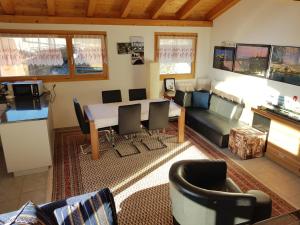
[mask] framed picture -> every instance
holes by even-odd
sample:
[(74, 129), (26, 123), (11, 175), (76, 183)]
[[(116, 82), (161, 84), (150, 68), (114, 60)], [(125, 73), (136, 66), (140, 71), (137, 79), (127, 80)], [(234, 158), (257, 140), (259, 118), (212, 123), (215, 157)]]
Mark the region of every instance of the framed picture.
[(130, 54), (131, 52), (131, 43), (117, 43), (117, 48), (118, 54)]
[(164, 84), (165, 92), (175, 92), (175, 78), (165, 78), (164, 80)]
[(235, 48), (233, 47), (227, 47), (219, 46), (215, 46), (214, 48), (214, 52), (213, 67), (217, 69), (227, 70), (229, 71), (233, 71), (234, 58), (235, 52)]
[(237, 44), (236, 48), (234, 66), (234, 72), (240, 73), (248, 75), (252, 75), (260, 77), (266, 77), (269, 61), (270, 50), (271, 46), (269, 45), (244, 44)]
[(272, 46), (272, 53), (271, 57), (269, 74), (268, 79), (300, 86), (300, 47), (278, 46)]

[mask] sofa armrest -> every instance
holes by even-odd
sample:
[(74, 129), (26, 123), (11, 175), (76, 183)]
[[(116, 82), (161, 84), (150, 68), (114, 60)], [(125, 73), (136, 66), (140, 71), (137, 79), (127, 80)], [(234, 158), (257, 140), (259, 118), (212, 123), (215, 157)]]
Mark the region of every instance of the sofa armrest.
[(191, 106), (192, 92), (185, 92), (180, 90), (176, 90), (176, 93), (174, 98), (174, 102), (179, 105), (185, 107), (189, 107)]

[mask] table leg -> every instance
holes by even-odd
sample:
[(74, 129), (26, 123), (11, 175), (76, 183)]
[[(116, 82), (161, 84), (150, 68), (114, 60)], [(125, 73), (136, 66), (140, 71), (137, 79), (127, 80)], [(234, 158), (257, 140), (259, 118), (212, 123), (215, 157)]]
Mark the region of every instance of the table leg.
[(181, 111), (180, 115), (178, 119), (178, 142), (180, 143), (184, 142), (185, 130), (184, 131), (185, 127), (185, 108), (183, 107), (181, 107)]
[(92, 155), (92, 159), (95, 160), (99, 159), (99, 148), (98, 133), (97, 129), (96, 129), (94, 121), (90, 121), (90, 137), (91, 141)]

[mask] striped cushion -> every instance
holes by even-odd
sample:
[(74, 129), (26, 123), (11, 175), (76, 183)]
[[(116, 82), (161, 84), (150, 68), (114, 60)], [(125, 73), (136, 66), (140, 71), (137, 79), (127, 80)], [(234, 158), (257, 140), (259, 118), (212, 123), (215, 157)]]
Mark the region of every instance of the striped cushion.
[(46, 214), (37, 206), (33, 203), (29, 201), (23, 206), (21, 208), (17, 213), (17, 214), (4, 223), (6, 224), (4, 225), (20, 225), (20, 224), (24, 225), (28, 224), (29, 225), (52, 225), (54, 224)]
[(61, 225), (79, 225), (83, 224), (88, 225), (113, 225), (117, 224), (117, 221), (114, 201), (109, 189), (105, 188), (106, 189), (101, 190), (86, 200), (72, 205), (68, 205), (58, 209), (54, 210), (54, 214), (58, 224)]

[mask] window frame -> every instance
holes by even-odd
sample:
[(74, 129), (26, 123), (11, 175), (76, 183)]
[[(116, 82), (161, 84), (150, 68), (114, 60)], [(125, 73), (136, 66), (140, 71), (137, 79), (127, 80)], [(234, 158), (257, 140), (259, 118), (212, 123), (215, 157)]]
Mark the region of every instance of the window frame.
[(197, 33), (193, 33), (169, 32), (155, 32), (154, 35), (155, 35), (154, 39), (155, 43), (154, 42), (155, 50), (155, 62), (159, 62), (159, 53), (158, 55), (159, 49), (159, 41), (161, 38), (165, 39), (163, 38), (167, 39), (171, 37), (178, 38), (183, 38), (192, 39), (193, 41), (193, 47), (195, 51), (193, 63), (192, 61), (191, 66), (191, 73), (187, 73), (169, 74), (160, 74), (160, 80), (164, 80), (166, 78), (185, 79), (194, 79), (195, 77), (195, 69), (197, 50), (197, 41), (198, 35)]
[[(67, 55), (69, 68), (69, 74), (65, 75), (44, 75), (22, 76), (0, 77), (0, 82), (7, 81), (14, 81), (35, 80), (41, 80), (45, 82), (57, 82), (76, 81), (99, 80), (109, 80), (108, 66), (107, 41), (107, 36), (106, 32), (100, 31), (78, 31), (46, 30), (20, 30), (4, 29), (0, 29), (0, 35), (3, 34), (31, 35), (48, 35), (55, 36), (59, 38), (65, 38), (66, 42)], [(103, 35), (103, 38), (101, 38), (101, 42), (105, 47), (105, 53), (103, 54), (103, 50), (101, 56), (106, 55), (107, 60), (103, 62), (103, 72), (96, 74), (75, 74), (75, 63), (73, 59), (73, 50), (72, 39), (77, 35)]]

